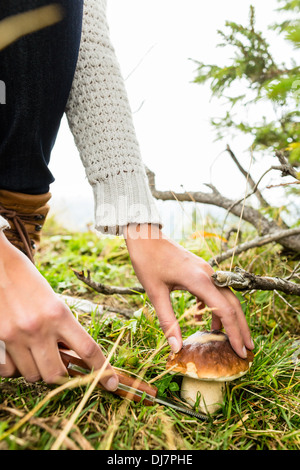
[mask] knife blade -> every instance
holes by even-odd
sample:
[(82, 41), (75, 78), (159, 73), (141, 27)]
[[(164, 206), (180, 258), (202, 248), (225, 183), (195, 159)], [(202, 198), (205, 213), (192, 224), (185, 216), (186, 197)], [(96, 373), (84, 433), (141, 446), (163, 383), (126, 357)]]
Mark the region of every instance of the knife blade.
[[(197, 418), (203, 421), (209, 421), (209, 417), (206, 415), (195, 411), (189, 408), (175, 402), (167, 398), (159, 396), (157, 387), (148, 384), (139, 378), (132, 377), (122, 372), (115, 370), (119, 380), (119, 385), (117, 391), (111, 392), (126, 399), (127, 398), (136, 402), (140, 402), (142, 400), (145, 405), (150, 406), (156, 403), (172, 408), (180, 412)], [(60, 348), (59, 349), (60, 354), (70, 376), (75, 376), (86, 375), (91, 372), (84, 362), (74, 351), (66, 349)], [(101, 384), (96, 385), (105, 391)]]

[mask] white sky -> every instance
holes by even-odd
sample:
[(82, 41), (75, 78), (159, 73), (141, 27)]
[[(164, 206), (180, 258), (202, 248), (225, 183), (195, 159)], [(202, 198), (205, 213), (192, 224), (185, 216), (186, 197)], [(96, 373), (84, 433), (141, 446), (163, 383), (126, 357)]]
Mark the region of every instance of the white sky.
[[(215, 0), (210, 2), (198, 0), (108, 0), (108, 17), (112, 41), (121, 67), (133, 113), (136, 130), (144, 162), (156, 173), (157, 187), (161, 189), (181, 190), (181, 184), (185, 190), (205, 190), (204, 183), (211, 182), (224, 194), (235, 199), (244, 194), (245, 181), (224, 150), (228, 142), (248, 170), (251, 156), (247, 150), (250, 140), (243, 138), (214, 143), (215, 134), (209, 123), (210, 118), (223, 115), (226, 110), (216, 101), (210, 102), (210, 91), (208, 87), (191, 83), (195, 76), (196, 64), (190, 58), (208, 63), (225, 64), (232, 51), (215, 46), (220, 40), (216, 30), (223, 29), (226, 19), (247, 25), (250, 4), (255, 5), (258, 29), (264, 29), (278, 17), (273, 11), (278, 5), (277, 0)], [(76, 215), (83, 223), (93, 218), (93, 203), (92, 194), (70, 132), (64, 119), (53, 153), (50, 168), (57, 181), (50, 187), (53, 194), (53, 208), (62, 210), (67, 207), (78, 206)], [(274, 33), (268, 32), (275, 56), (283, 61), (286, 55), (286, 51)], [(271, 162), (265, 158), (264, 167), (252, 168), (254, 176), (260, 175)], [(264, 110), (258, 109), (258, 120)]]

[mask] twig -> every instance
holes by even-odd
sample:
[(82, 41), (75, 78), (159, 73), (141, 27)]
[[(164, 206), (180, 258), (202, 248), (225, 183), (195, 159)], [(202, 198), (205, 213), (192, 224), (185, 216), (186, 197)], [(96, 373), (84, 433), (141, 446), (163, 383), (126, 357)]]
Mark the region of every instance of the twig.
[(274, 289), (274, 293), (283, 301), (287, 304), (289, 308), (290, 308), (296, 313), (297, 313), (299, 316), (300, 312), (293, 307), (284, 297), (282, 297), (276, 289)]
[(270, 207), (268, 203), (264, 198), (261, 193), (258, 189), (258, 183), (255, 183), (251, 176), (241, 165), (229, 145), (227, 145), (226, 150), (229, 154), (238, 168), (244, 176), (248, 181), (253, 190), (252, 195), (254, 192), (262, 206), (266, 207)]
[(119, 314), (124, 316), (129, 319), (132, 318), (134, 311), (127, 309), (120, 309), (119, 307), (115, 307), (106, 305), (100, 305), (85, 299), (73, 297), (61, 294), (57, 294), (70, 308), (74, 308), (76, 312), (79, 311), (83, 313), (91, 314), (92, 313), (96, 313), (103, 316), (107, 312), (111, 312), (115, 314)]
[[(268, 172), (272, 170), (279, 170), (284, 171), (284, 167), (282, 166), (277, 166), (279, 167), (273, 166), (271, 167), (263, 173), (257, 182), (254, 186), (252, 192), (248, 193), (245, 197), (238, 200), (234, 203), (227, 209), (227, 213), (225, 218), (223, 222), (223, 226), (225, 225), (226, 219), (228, 215), (232, 210), (234, 206), (235, 205), (240, 203), (252, 195), (256, 192), (257, 188), (261, 181)], [(281, 219), (281, 223), (284, 228), (288, 229), (288, 227)], [(298, 181), (294, 183), (300, 183), (299, 181)], [(222, 232), (223, 234), (223, 229)]]
[(234, 248), (230, 249), (223, 253), (215, 256), (207, 262), (212, 266), (216, 265), (225, 260), (229, 258), (234, 254), (236, 255), (243, 252), (255, 247), (259, 247), (267, 244), (273, 242), (279, 241), (283, 238), (300, 234), (300, 227), (294, 229), (278, 230), (278, 231), (261, 237), (257, 237), (251, 240), (238, 245)]
[(253, 289), (258, 290), (278, 290), (287, 294), (296, 295), (300, 296), (300, 285), (277, 277), (264, 277), (253, 274), (236, 267), (235, 272), (217, 271), (212, 276), (214, 283), (219, 287), (231, 287), (237, 291), (241, 291)]
[[(223, 225), (225, 224), (228, 213), (231, 212), (235, 205), (239, 204), (254, 194), (255, 194), (256, 191), (259, 184), (263, 178), (267, 173), (273, 169), (273, 167), (271, 167), (263, 173), (256, 184), (255, 185), (252, 191), (245, 196), (234, 202), (232, 204), (227, 210), (227, 214), (223, 223)], [(265, 207), (267, 207), (266, 205)]]
[[(242, 198), (234, 202), (233, 203), (227, 210), (226, 216), (225, 217), (223, 221), (223, 227), (225, 226), (226, 220), (229, 213), (233, 211), (231, 210), (235, 207), (234, 206), (244, 201), (256, 192), (261, 181), (267, 173), (273, 169), (273, 167), (271, 167), (263, 173), (257, 182), (254, 186), (252, 191)], [(285, 228), (288, 228), (287, 225), (282, 222)], [(222, 231), (221, 235), (223, 234), (223, 230), (224, 230), (222, 227)], [(242, 217), (242, 213), (240, 218), (241, 219)], [(265, 207), (268, 207), (266, 204)], [(253, 179), (252, 182), (253, 183), (254, 183)]]
[(131, 75), (135, 72), (144, 60), (146, 57), (152, 50), (156, 45), (157, 44), (153, 44), (146, 52), (142, 58), (141, 58), (137, 64), (125, 78), (125, 81), (127, 81)]
[(293, 176), (296, 180), (299, 180), (298, 174), (291, 164), (290, 164), (288, 160), (282, 151), (277, 151), (276, 150), (275, 155), (278, 159), (281, 165), (281, 167), (279, 168), (282, 172), (282, 176), (286, 176), (289, 175)]
[(267, 189), (271, 189), (277, 187), (284, 187), (297, 184), (300, 184), (300, 181), (293, 181), (291, 182), (283, 183), (275, 185), (270, 185), (266, 186)]
[(243, 216), (243, 212), (245, 208), (245, 203), (247, 196), (248, 184), (248, 180), (250, 176), (250, 170), (252, 163), (253, 158), (253, 154), (251, 152), (251, 160), (249, 170), (247, 173), (246, 182), (246, 186), (245, 195), (242, 202), (242, 209), (239, 220), (238, 227), (236, 235), (235, 243), (233, 249), (234, 250), (232, 254), (231, 262), (230, 266), (230, 270), (232, 270), (233, 263), (234, 257), (236, 251), (238, 238), (241, 226), (241, 224)]
[[(211, 185), (208, 185), (212, 191), (211, 193), (197, 192), (190, 192), (176, 193), (172, 191), (160, 191), (155, 188), (155, 174), (147, 168), (146, 168), (149, 184), (153, 197), (162, 200), (173, 200), (175, 199), (181, 202), (187, 201), (191, 202), (191, 197), (195, 202), (213, 205), (228, 210), (239, 218), (243, 214), (243, 220), (247, 221), (256, 228), (261, 236), (272, 234), (277, 232), (282, 229), (274, 220), (270, 220), (262, 215), (259, 211), (247, 205), (243, 206), (243, 205), (225, 197), (215, 188)], [(299, 234), (280, 239), (280, 244), (286, 248), (297, 253), (300, 251), (300, 239)]]
[(230, 238), (233, 233), (237, 233), (238, 235), (238, 241), (241, 242), (242, 238), (242, 232), (240, 231), (238, 231), (238, 229), (234, 227), (231, 227), (225, 234), (224, 239), (227, 241), (222, 242), (222, 249), (228, 249), (228, 243)]
[(297, 271), (300, 267), (300, 261), (294, 268), (293, 270), (288, 277), (285, 278), (285, 280), (288, 280), (294, 277), (295, 274), (296, 276)]
[(73, 269), (73, 271), (77, 278), (99, 293), (106, 295), (120, 294), (123, 295), (130, 294), (132, 295), (141, 293), (145, 293), (144, 288), (140, 286), (136, 286), (131, 288), (127, 287), (112, 286), (108, 286), (101, 283), (96, 282), (91, 279), (89, 269), (87, 272), (87, 278), (84, 274), (84, 271), (78, 272)]

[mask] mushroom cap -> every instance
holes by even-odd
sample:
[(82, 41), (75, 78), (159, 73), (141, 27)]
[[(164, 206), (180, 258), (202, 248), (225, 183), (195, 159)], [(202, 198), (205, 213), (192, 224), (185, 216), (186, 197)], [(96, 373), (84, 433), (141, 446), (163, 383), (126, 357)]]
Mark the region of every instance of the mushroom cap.
[(182, 349), (177, 353), (171, 353), (168, 358), (167, 363), (167, 369), (173, 368), (170, 372), (176, 373), (176, 372), (189, 377), (202, 380), (219, 381), (230, 381), (240, 377), (248, 371), (253, 361), (254, 356), (251, 350), (247, 350), (247, 358), (244, 359), (237, 355), (233, 349), (226, 334), (218, 330), (214, 330), (210, 332), (206, 331), (201, 332), (199, 331), (184, 340)]

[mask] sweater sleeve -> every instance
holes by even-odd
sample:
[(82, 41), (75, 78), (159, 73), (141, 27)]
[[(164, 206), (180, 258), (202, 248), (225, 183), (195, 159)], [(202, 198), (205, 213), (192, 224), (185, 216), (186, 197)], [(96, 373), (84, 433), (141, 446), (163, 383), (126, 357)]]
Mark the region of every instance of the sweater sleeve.
[(7, 228), (10, 228), (10, 226), (7, 220), (1, 216), (0, 217), (0, 230), (3, 230)]
[(160, 216), (155, 202), (150, 191), (136, 136), (130, 107), (120, 67), (110, 40), (106, 16), (106, 0), (84, 0), (83, 29), (78, 61), (72, 88), (66, 110), (69, 125), (85, 169), (88, 180), (93, 190), (95, 205), (95, 228), (104, 233), (117, 234), (122, 232), (122, 228), (129, 223), (146, 223), (161, 224)]

